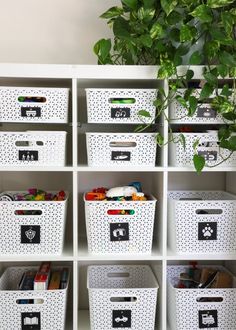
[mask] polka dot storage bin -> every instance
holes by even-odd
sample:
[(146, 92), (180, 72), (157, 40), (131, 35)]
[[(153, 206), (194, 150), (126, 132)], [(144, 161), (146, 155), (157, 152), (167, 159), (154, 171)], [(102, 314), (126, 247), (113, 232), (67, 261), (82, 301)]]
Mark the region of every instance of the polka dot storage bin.
[[(65, 330), (65, 322), (68, 286), (64, 289), (56, 290), (47, 290), (39, 291), (35, 290), (19, 291), (18, 286), (25, 271), (37, 271), (39, 267), (11, 267), (6, 269), (0, 279), (0, 319), (1, 329), (18, 330), (25, 330), (29, 329), (38, 330), (47, 330), (51, 329), (56, 330)], [(31, 300), (37, 299), (39, 303), (19, 303), (20, 300)], [(54, 270), (60, 269), (55, 266)]]
[[(133, 254), (142, 253), (151, 253), (153, 236), (153, 231), (155, 214), (156, 200), (153, 196), (150, 196), (150, 200), (146, 201), (85, 201), (85, 211), (88, 246), (89, 253), (105, 254), (110, 253), (116, 254), (123, 253), (129, 253)], [(111, 214), (116, 210), (129, 210), (133, 214), (125, 215), (120, 214), (116, 215)]]
[[(87, 107), (87, 114), (89, 123), (122, 123), (120, 124), (128, 123), (132, 124), (143, 123), (144, 120), (146, 123), (150, 123), (155, 119), (156, 109), (153, 103), (157, 96), (157, 91), (154, 89), (86, 89)], [(139, 110), (144, 110), (149, 111), (150, 117), (139, 117)]]
[[(68, 197), (68, 193), (66, 193), (66, 199), (63, 201), (0, 201), (0, 255), (61, 255), (63, 247), (66, 216)], [(20, 193), (18, 192), (5, 192), (11, 194)]]
[(168, 239), (171, 249), (179, 253), (203, 253), (207, 254), (212, 253), (236, 253), (236, 196), (222, 191), (170, 191), (168, 195)]
[[(196, 149), (196, 153), (204, 157), (207, 165), (212, 166), (219, 164), (218, 166), (236, 166), (236, 153), (233, 153), (230, 158), (227, 159), (226, 158), (230, 156), (230, 151), (226, 149), (219, 147), (218, 136), (217, 131), (209, 131), (211, 132), (197, 133), (182, 133), (185, 139), (185, 149), (182, 143), (173, 143), (173, 142), (169, 144), (169, 160), (171, 166), (193, 166), (193, 157), (195, 153), (195, 144), (197, 144)], [(179, 135), (181, 133), (173, 133), (173, 137), (175, 141), (180, 140)], [(221, 163), (224, 158), (226, 160), (222, 163)]]
[(0, 132), (0, 165), (5, 166), (65, 166), (65, 161), (66, 137), (67, 132), (59, 131), (26, 131), (24, 132)]
[[(168, 266), (167, 269), (168, 293), (168, 320), (171, 330), (188, 330), (209, 329), (232, 330), (236, 329), (236, 279), (234, 276), (234, 283), (233, 288), (225, 289), (183, 289), (175, 288), (178, 284), (178, 280), (180, 273), (188, 273), (188, 267), (186, 266)], [(203, 267), (216, 268), (219, 270), (227, 271), (224, 267), (211, 265)]]
[(0, 122), (14, 122), (21, 123), (19, 122), (42, 123), (66, 123), (68, 114), (69, 88), (45, 88), (23, 87), (0, 87)]
[(88, 166), (104, 166), (104, 164), (108, 165), (125, 166), (155, 166), (156, 158), (156, 152), (157, 146), (155, 137), (157, 134), (149, 133), (87, 133), (86, 134), (88, 161)]
[(92, 266), (88, 267), (88, 284), (91, 330), (111, 330), (115, 328), (120, 328), (135, 330), (154, 330), (157, 299), (158, 285), (156, 279), (149, 266), (144, 265), (140, 266), (124, 266), (116, 265), (114, 266)]
[[(177, 124), (177, 123), (181, 123), (204, 124), (223, 124), (225, 123), (225, 119), (218, 113), (213, 109), (210, 103), (199, 103), (196, 110), (195, 114), (192, 116), (187, 116), (188, 112), (187, 109), (176, 100), (174, 100), (170, 105), (169, 112), (169, 116), (170, 120)], [(186, 93), (187, 89), (178, 89), (177, 91), (177, 95), (184, 97), (185, 91)], [(201, 91), (201, 89), (197, 89), (191, 94), (194, 96), (198, 98), (199, 98)], [(210, 96), (213, 97), (216, 95), (215, 92)], [(221, 90), (219, 90), (220, 94)]]

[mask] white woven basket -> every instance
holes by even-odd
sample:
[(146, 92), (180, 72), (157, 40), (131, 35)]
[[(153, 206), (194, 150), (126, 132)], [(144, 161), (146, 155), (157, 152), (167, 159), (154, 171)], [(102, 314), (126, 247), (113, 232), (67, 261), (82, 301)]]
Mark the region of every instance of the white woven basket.
[[(85, 201), (85, 207), (86, 225), (89, 253), (105, 254), (108, 253), (118, 254), (123, 253), (130, 253), (134, 254), (141, 253), (151, 253), (153, 236), (153, 230), (155, 214), (156, 199), (152, 196), (150, 196), (151, 200), (145, 201)], [(134, 210), (134, 215), (109, 215), (108, 210)]]
[(171, 249), (178, 253), (236, 253), (236, 196), (222, 191), (170, 191), (168, 195), (168, 241)]
[[(183, 124), (181, 123), (203, 124), (220, 124), (225, 123), (225, 121), (220, 114), (215, 111), (209, 103), (205, 103), (199, 104), (195, 113), (193, 116), (187, 116), (187, 111), (185, 107), (180, 104), (177, 100), (174, 100), (170, 105), (169, 112), (169, 116), (170, 120), (177, 124), (178, 123)], [(177, 94), (183, 97), (185, 92), (186, 92), (186, 89), (178, 89)], [(197, 89), (192, 95), (198, 98), (200, 95), (201, 89)], [(212, 97), (216, 95), (215, 92), (210, 96)], [(220, 89), (219, 92), (221, 91)]]
[[(66, 310), (68, 283), (66, 289), (37, 291), (35, 290), (19, 291), (18, 286), (24, 272), (29, 271), (37, 271), (39, 267), (11, 267), (6, 269), (0, 279), (0, 326), (2, 330), (24, 330), (28, 329), (39, 330), (65, 330), (65, 322)], [(20, 304), (16, 302), (19, 300), (28, 300), (36, 299), (43, 302), (39, 304)], [(24, 324), (27, 317), (35, 323), (34, 327), (26, 326)]]
[[(236, 329), (236, 280), (234, 276), (234, 288), (224, 289), (180, 289), (173, 287), (178, 284), (178, 278), (180, 273), (187, 272), (189, 267), (185, 265), (185, 266), (167, 266), (168, 288), (168, 320), (172, 330), (188, 330), (209, 329), (232, 330)], [(198, 298), (219, 298), (223, 301), (215, 302), (200, 302)], [(224, 267), (211, 265), (203, 267), (215, 268), (222, 270), (227, 271)]]
[(104, 166), (104, 164), (108, 165), (127, 166), (155, 166), (156, 158), (156, 152), (157, 146), (155, 138), (156, 134), (152, 133), (86, 133), (88, 161), (88, 166)]
[[(60, 255), (62, 252), (64, 239), (68, 194), (66, 192), (66, 199), (62, 201), (0, 201), (0, 255)], [(22, 210), (31, 212), (36, 211), (42, 214), (34, 215), (35, 214), (23, 215), (19, 214)], [(5, 192), (10, 194), (21, 193), (23, 192)]]
[[(0, 122), (19, 122), (42, 123), (67, 123), (68, 110), (69, 89), (65, 88), (44, 88), (22, 87), (0, 87)], [(31, 101), (25, 99), (25, 101), (21, 101), (21, 97), (31, 97)]]
[(150, 267), (145, 265), (139, 266), (124, 266), (116, 265), (114, 266), (92, 266), (88, 267), (88, 280), (89, 300), (90, 312), (91, 330), (111, 330), (115, 328), (121, 328), (135, 330), (154, 330), (158, 288), (159, 287), (155, 277), (152, 272)]
[[(193, 166), (194, 147), (194, 143), (198, 140), (198, 145), (196, 148), (197, 153), (202, 156), (206, 158), (206, 163), (210, 166), (220, 164), (218, 166), (236, 166), (236, 153), (233, 153), (231, 157), (225, 161), (223, 163), (219, 164), (223, 159), (225, 159), (230, 155), (230, 151), (223, 148), (219, 148), (218, 141), (218, 137), (217, 132), (214, 131), (209, 133), (182, 133), (185, 138), (186, 144), (185, 149), (182, 143), (173, 143), (173, 142), (169, 144), (169, 160), (171, 166)], [(175, 141), (179, 140), (179, 133), (175, 133), (173, 134)]]
[[(86, 89), (88, 123), (129, 123), (133, 124), (142, 123), (151, 123), (155, 118), (156, 109), (153, 103), (157, 96), (157, 91), (154, 89)], [(111, 102), (115, 101), (114, 102), (118, 99), (132, 99), (134, 103), (126, 104), (115, 104)], [(146, 117), (141, 118), (138, 114), (140, 110), (147, 110), (150, 114), (150, 118)]]
[(65, 166), (65, 160), (66, 138), (67, 132), (59, 131), (27, 131), (23, 132), (0, 132), (0, 165), (5, 166), (52, 166)]

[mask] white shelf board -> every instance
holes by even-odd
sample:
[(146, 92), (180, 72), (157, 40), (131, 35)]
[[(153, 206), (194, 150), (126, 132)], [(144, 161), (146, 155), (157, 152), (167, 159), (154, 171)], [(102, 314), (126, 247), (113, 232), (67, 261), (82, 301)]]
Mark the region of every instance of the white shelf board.
[[(210, 167), (205, 167), (202, 172), (235, 172), (236, 170), (236, 166), (229, 167), (217, 166), (218, 167), (208, 168)], [(193, 167), (178, 167), (171, 166), (167, 167), (163, 170), (170, 172), (196, 172), (195, 168)]]
[(60, 166), (55, 167), (47, 166), (23, 166), (19, 167), (15, 166), (0, 166), (0, 171), (15, 171), (19, 172), (26, 171), (39, 171), (48, 172), (46, 171), (53, 172), (69, 172), (73, 171), (73, 167), (71, 166), (60, 167)]
[(180, 260), (178, 261), (185, 260), (236, 260), (236, 253), (232, 254), (216, 253), (211, 253), (201, 254), (195, 253), (189, 254), (185, 253), (183, 254), (179, 254), (175, 253), (169, 249), (168, 248), (168, 253), (166, 259), (169, 260)]
[(139, 166), (133, 167), (122, 167), (108, 166), (110, 167), (105, 166), (91, 167), (85, 165), (83, 166), (78, 166), (77, 169), (78, 172), (162, 172), (164, 171), (164, 167), (143, 167)]
[(121, 254), (92, 254), (88, 253), (86, 239), (82, 238), (83, 239), (79, 238), (78, 253), (78, 261), (98, 261), (96, 260), (102, 261), (111, 260), (109, 261), (126, 260), (143, 260), (151, 260), (149, 261), (156, 260), (163, 260), (163, 256), (158, 249), (154, 246), (151, 254)]

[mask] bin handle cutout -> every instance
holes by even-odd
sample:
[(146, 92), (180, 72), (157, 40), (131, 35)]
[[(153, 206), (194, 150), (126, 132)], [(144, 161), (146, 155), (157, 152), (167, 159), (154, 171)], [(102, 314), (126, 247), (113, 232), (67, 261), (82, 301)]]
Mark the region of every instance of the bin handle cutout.
[(109, 103), (114, 104), (133, 104), (137, 101), (136, 100), (135, 98), (123, 97), (112, 97), (114, 98), (109, 98), (108, 101)]
[(210, 303), (221, 302), (219, 303), (223, 302), (224, 298), (223, 300), (223, 297), (197, 297), (196, 300), (199, 303)]
[(29, 297), (25, 297), (25, 298), (16, 299), (16, 304), (29, 305), (33, 305), (31, 304), (38, 305), (44, 304), (44, 299), (42, 298)]
[(135, 302), (137, 301), (137, 297), (133, 297), (133, 296), (131, 297), (111, 297), (110, 300), (112, 302), (124, 303), (123, 302), (125, 303), (130, 302)]
[(42, 213), (42, 210), (15, 210), (14, 213), (15, 215), (20, 216), (27, 216), (42, 215), (43, 211)]
[(123, 148), (121, 147), (128, 148), (132, 148), (137, 146), (137, 143), (136, 142), (126, 141), (128, 142), (122, 141), (113, 141), (109, 143), (109, 147), (116, 148), (116, 147), (119, 148)]
[(110, 215), (119, 215), (124, 216), (129, 215), (133, 215), (135, 214), (135, 210), (119, 209), (109, 209), (108, 211), (107, 209), (107, 214)]
[(45, 97), (39, 96), (23, 96), (23, 95), (18, 97), (18, 102), (23, 103), (46, 103), (47, 99)]
[(198, 209), (194, 212), (198, 215), (218, 215), (223, 213), (223, 210), (221, 209)]
[[(17, 147), (28, 147), (33, 145), (33, 141), (16, 141), (15, 144)], [(35, 141), (36, 145), (39, 146), (43, 146), (44, 144), (44, 142), (42, 141)]]
[(107, 274), (107, 277), (110, 278), (125, 278), (130, 277), (130, 274), (127, 272), (111, 272)]

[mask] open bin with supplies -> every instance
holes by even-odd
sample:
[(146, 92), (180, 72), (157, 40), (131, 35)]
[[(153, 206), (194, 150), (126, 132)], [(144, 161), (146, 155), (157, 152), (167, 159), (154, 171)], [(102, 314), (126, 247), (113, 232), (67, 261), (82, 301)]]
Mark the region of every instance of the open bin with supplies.
[(225, 268), (219, 265), (201, 266), (195, 266), (195, 269), (188, 266), (174, 266), (172, 265), (167, 267), (168, 297), (168, 320), (172, 330), (176, 329), (181, 330), (216, 329), (225, 330), (236, 329), (236, 278)]
[[(55, 330), (64, 330), (65, 328), (66, 307), (67, 303), (67, 296), (70, 272), (69, 268), (59, 267), (53, 267), (49, 273), (41, 273), (37, 272), (43, 267), (28, 266), (30, 267), (10, 267), (6, 269), (0, 278), (0, 319), (1, 329), (18, 329), (25, 330), (29, 329), (38, 330), (48, 330), (53, 328)], [(54, 274), (57, 274), (60, 278), (57, 286), (50, 286)], [(41, 276), (41, 286), (42, 287), (34, 290), (36, 276)], [(42, 288), (43, 284), (46, 288)]]
[(159, 286), (150, 266), (144, 265), (113, 265), (105, 266), (88, 266), (87, 286), (89, 293), (90, 318), (91, 324), (91, 330), (111, 330), (115, 328), (120, 328), (135, 330), (154, 330), (157, 299), (158, 290)]

